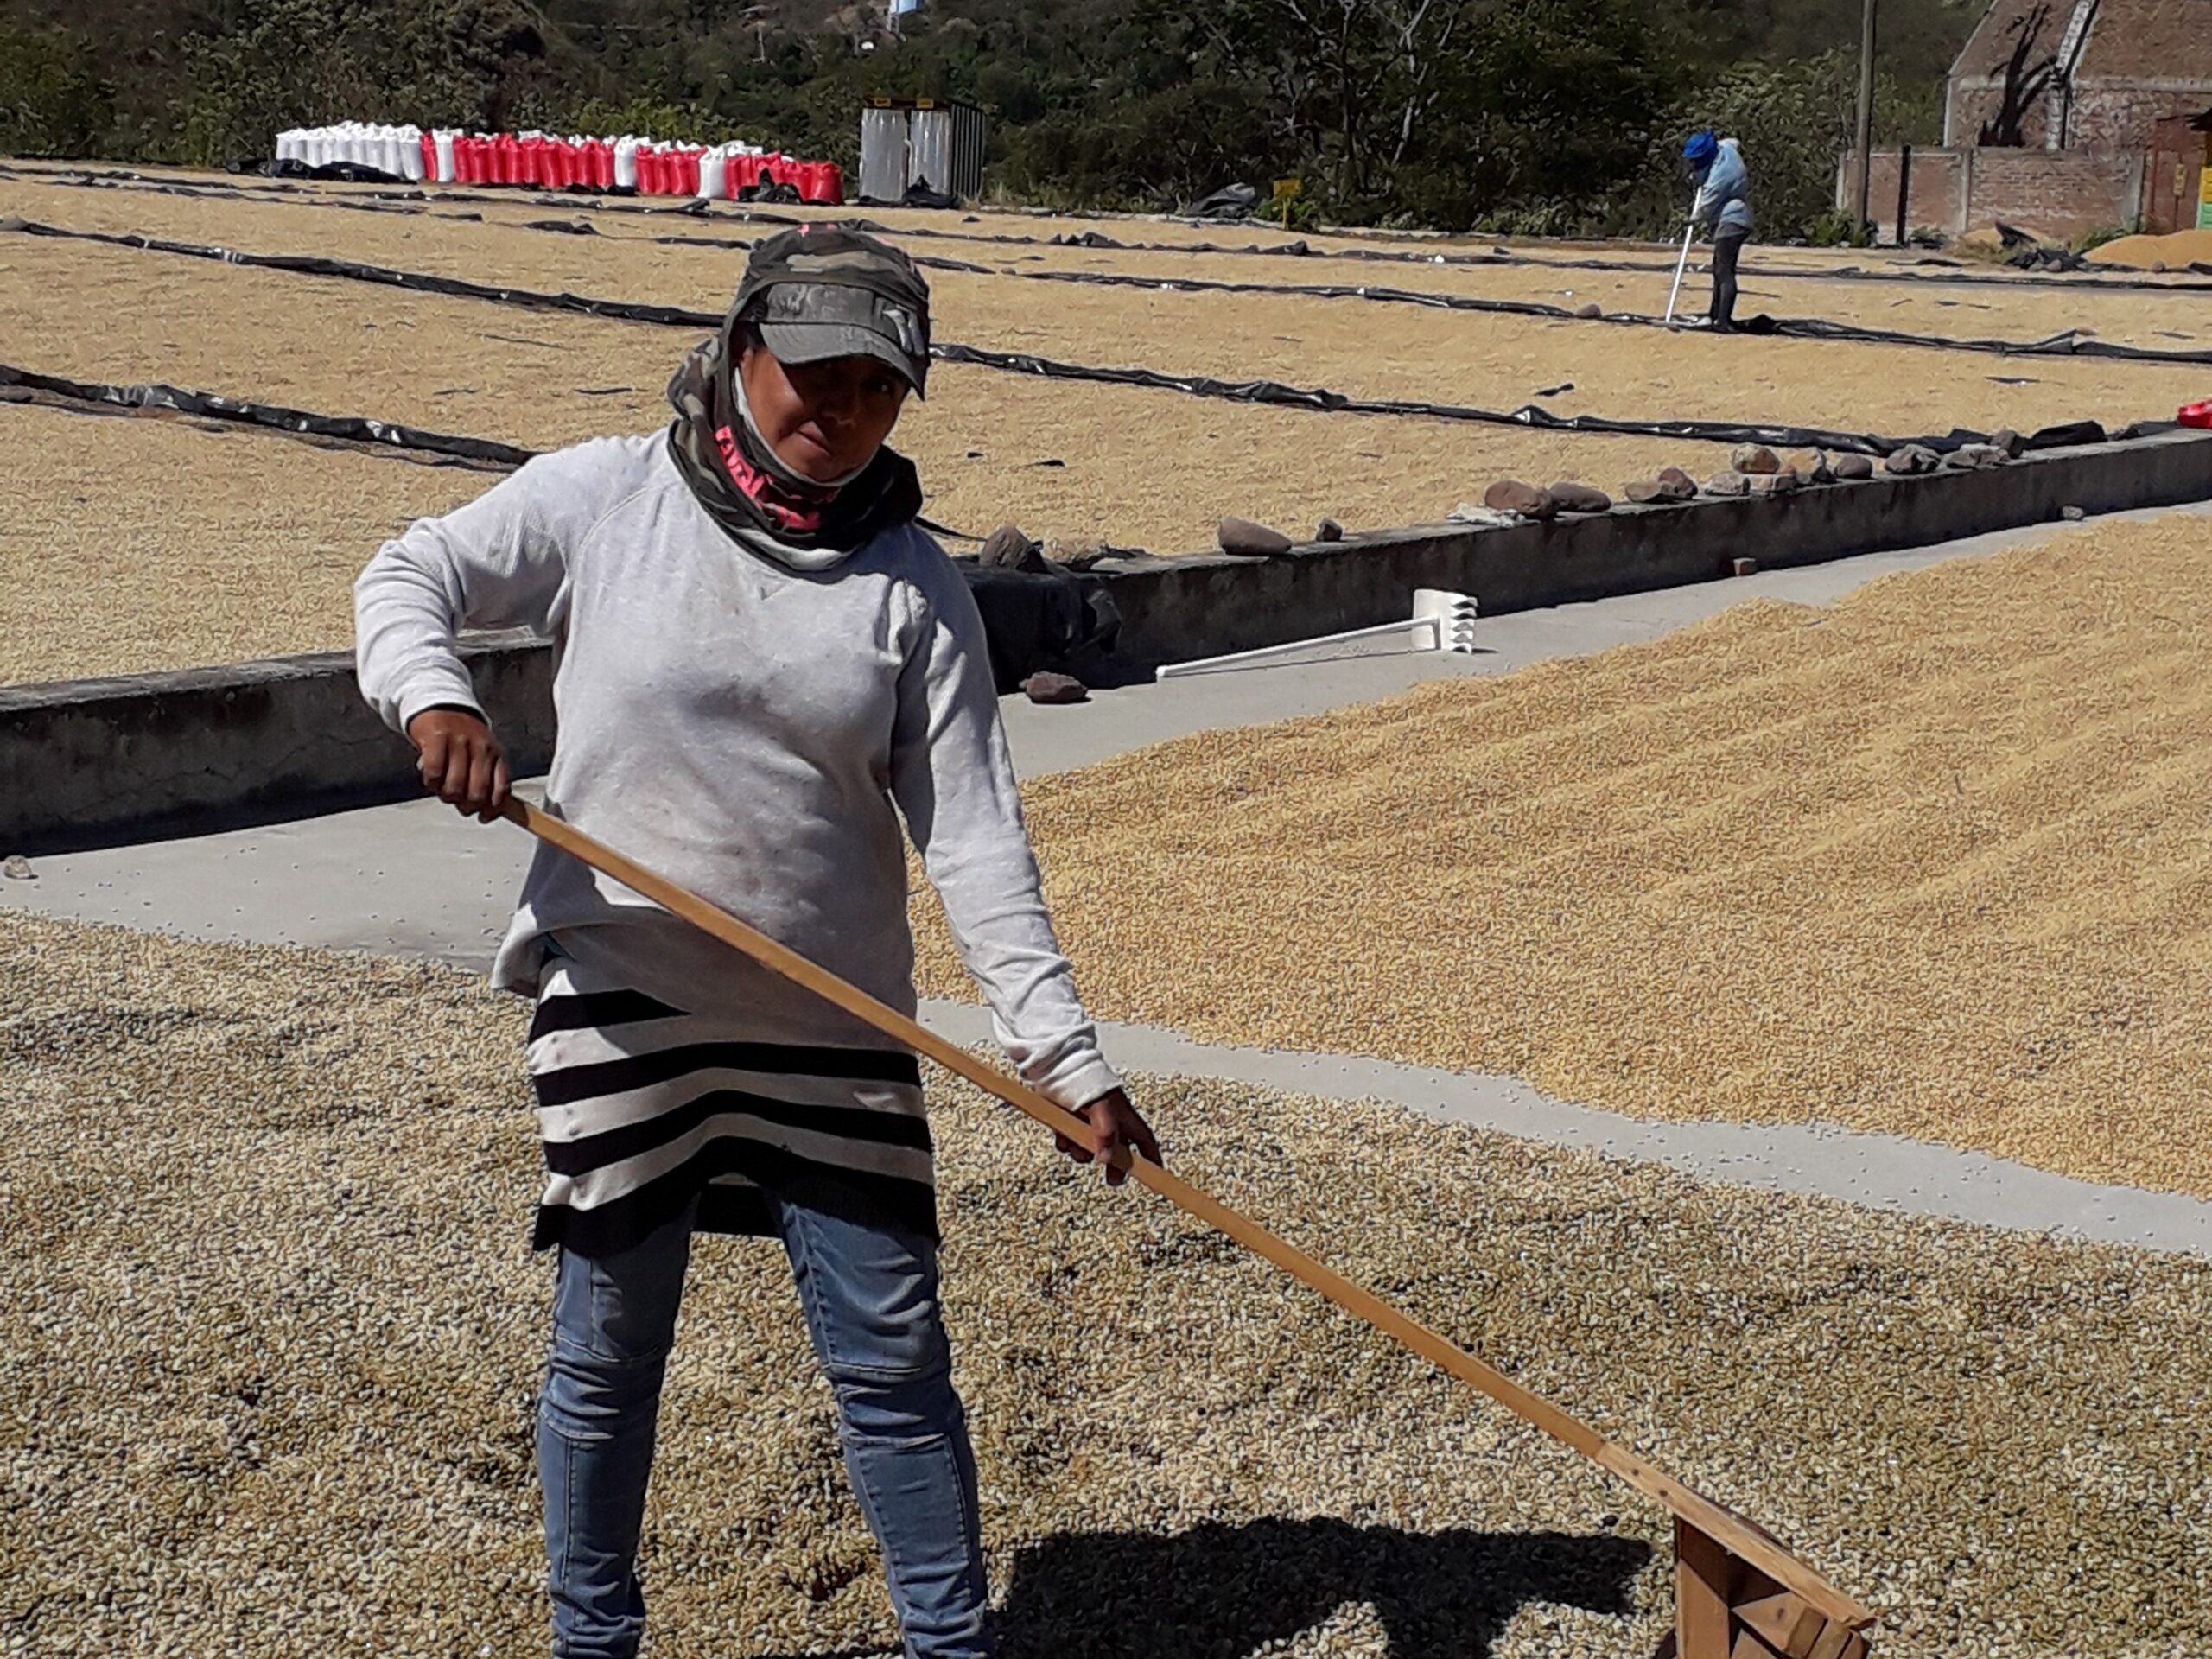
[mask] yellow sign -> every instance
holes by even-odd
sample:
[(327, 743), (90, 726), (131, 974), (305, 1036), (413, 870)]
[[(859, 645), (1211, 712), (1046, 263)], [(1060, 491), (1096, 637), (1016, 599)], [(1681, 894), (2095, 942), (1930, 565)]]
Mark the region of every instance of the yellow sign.
[(2208, 166), (2201, 175), (2200, 203), (2212, 207), (2212, 166)]
[[(1287, 200), (1300, 196), (1302, 193), (1302, 179), (1291, 178), (1274, 181), (1273, 190), (1274, 200)], [(2208, 196), (2207, 200), (2212, 200), (2212, 196)]]

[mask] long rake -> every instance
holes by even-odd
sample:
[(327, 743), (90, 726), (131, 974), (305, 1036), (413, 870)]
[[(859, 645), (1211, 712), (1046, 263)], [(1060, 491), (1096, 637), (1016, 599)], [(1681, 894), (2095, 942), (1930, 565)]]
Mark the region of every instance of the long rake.
[(1664, 318), (1665, 326), (1672, 326), (1695, 228), (1694, 219), (1686, 226), (1682, 245), (1675, 270)]
[[(1113, 1159), (1135, 1180), (1285, 1270), (1305, 1285), (1605, 1469), (1672, 1513), (1675, 1524), (1676, 1614), (1658, 1659), (1865, 1659), (1874, 1614), (1791, 1554), (1764, 1529), (1678, 1481), (1379, 1298), (1157, 1164), (1122, 1149)], [(503, 815), (526, 830), (1031, 1116), (1061, 1136), (1083, 1143), (1089, 1129), (1078, 1118), (1030, 1088), (700, 897), (523, 800), (510, 798)]]

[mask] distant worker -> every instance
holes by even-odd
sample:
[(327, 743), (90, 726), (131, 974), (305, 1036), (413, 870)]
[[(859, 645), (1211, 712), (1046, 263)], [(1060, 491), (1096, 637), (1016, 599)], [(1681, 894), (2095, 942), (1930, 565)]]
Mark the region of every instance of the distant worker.
[(1737, 270), (1741, 251), (1753, 227), (1747, 171), (1736, 138), (1716, 139), (1710, 130), (1699, 130), (1686, 142), (1682, 156), (1698, 188), (1689, 214), (1693, 230), (1710, 230), (1713, 245), (1713, 287), (1707, 323), (1715, 332), (1734, 332), (1733, 313), (1738, 294)]

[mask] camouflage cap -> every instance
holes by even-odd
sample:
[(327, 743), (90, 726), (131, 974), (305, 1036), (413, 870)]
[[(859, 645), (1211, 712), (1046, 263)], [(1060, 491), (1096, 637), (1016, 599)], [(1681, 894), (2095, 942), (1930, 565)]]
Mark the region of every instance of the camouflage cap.
[(835, 222), (811, 222), (760, 241), (752, 251), (729, 316), (730, 321), (757, 325), (768, 348), (780, 361), (798, 365), (844, 356), (871, 356), (896, 369), (920, 395), (925, 388), (930, 336), (928, 285), (909, 256), (865, 232)]

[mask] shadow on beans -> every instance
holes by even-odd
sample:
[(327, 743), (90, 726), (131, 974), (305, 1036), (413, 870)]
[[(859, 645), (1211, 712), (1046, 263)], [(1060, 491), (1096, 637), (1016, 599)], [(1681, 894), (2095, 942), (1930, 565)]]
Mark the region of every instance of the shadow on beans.
[(1022, 1549), (1014, 1560), (998, 1628), (1005, 1659), (1238, 1659), (1264, 1643), (1283, 1642), (1322, 1624), (1345, 1604), (1370, 1604), (1388, 1636), (1390, 1659), (1485, 1659), (1522, 1606), (1532, 1602), (1563, 1605), (1611, 1617), (1630, 1612), (1632, 1582), (1653, 1554), (1645, 1541), (1603, 1534), (1491, 1533), (1459, 1529), (1430, 1535), (1334, 1521), (1268, 1519), (1236, 1526), (1207, 1523), (1174, 1535), (1117, 1532), (1065, 1535)]

